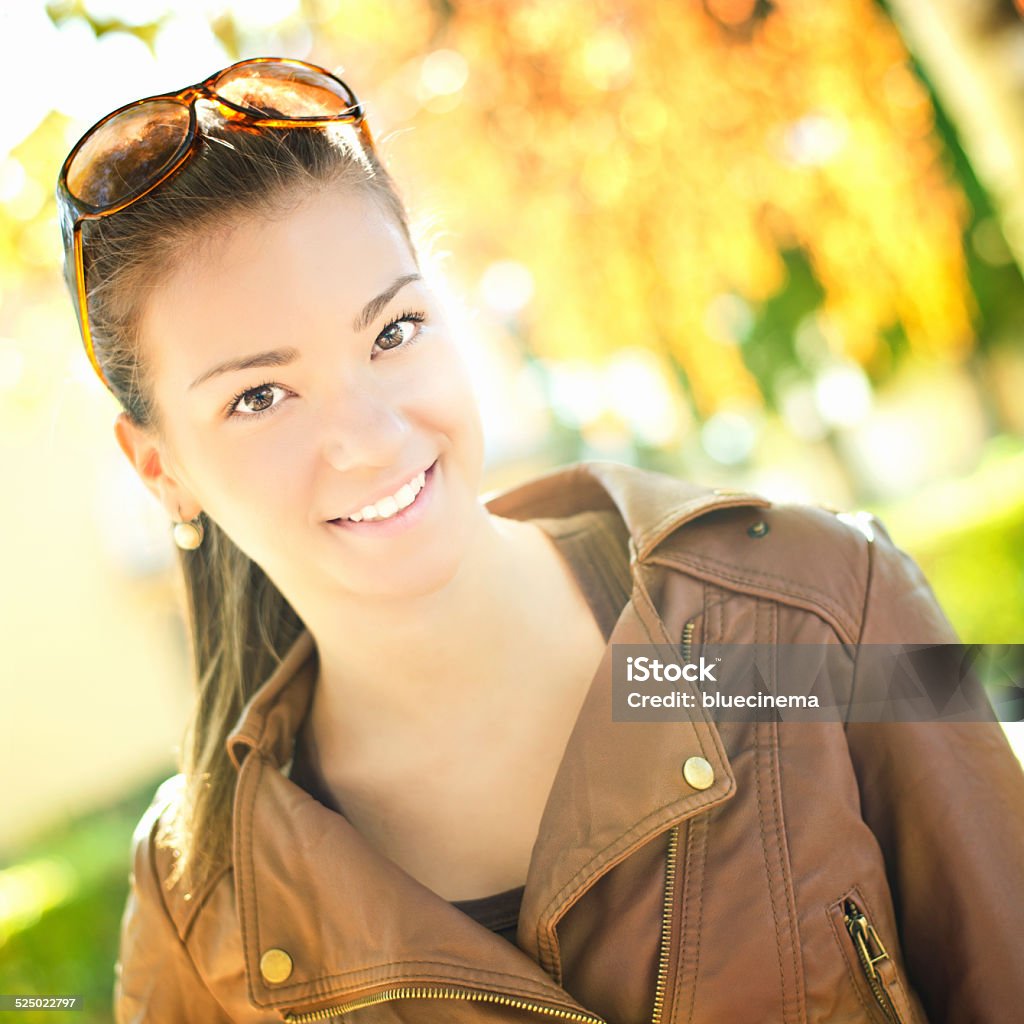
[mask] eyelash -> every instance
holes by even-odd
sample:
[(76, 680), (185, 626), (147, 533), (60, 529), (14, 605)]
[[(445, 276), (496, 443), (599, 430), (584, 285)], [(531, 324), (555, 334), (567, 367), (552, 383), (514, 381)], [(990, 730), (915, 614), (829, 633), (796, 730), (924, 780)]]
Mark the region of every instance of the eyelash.
[[(247, 387), (235, 394), (225, 408), (225, 413), (228, 418), (240, 415), (245, 419), (253, 420), (258, 419), (274, 410), (280, 403), (275, 403), (264, 410), (242, 414), (237, 414), (237, 407), (246, 396), (256, 393), (267, 387), (283, 387), (275, 382), (267, 380), (255, 386)], [(421, 311), (406, 310), (383, 326), (377, 337), (379, 338), (397, 324), (404, 322), (414, 322), (420, 325), (426, 321), (426, 314)], [(419, 340), (422, 333), (418, 331), (410, 340), (392, 349), (382, 349), (382, 351), (404, 350), (410, 348)]]

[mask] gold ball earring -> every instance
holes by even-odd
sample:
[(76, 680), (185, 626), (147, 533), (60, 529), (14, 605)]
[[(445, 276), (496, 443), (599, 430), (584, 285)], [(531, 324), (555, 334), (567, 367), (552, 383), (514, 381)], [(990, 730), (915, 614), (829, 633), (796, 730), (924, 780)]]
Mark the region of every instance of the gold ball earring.
[[(176, 545), (183, 550), (195, 550), (202, 544), (204, 533), (204, 528), (198, 514), (194, 519), (187, 521), (175, 521), (173, 529), (173, 538)], [(180, 515), (180, 508), (178, 514)]]

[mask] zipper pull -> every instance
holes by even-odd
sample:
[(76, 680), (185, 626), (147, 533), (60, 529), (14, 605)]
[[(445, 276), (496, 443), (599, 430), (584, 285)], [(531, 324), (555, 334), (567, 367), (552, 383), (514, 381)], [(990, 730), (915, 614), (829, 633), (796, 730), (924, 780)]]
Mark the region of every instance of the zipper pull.
[(843, 902), (844, 922), (853, 940), (860, 963), (870, 987), (886, 1017), (891, 1024), (910, 1024), (919, 1018), (899, 977), (896, 963), (888, 953), (877, 932), (855, 902), (847, 896)]
[(847, 898), (844, 904), (844, 921), (849, 932), (860, 952), (862, 961), (873, 979), (877, 979), (878, 972), (874, 964), (890, 958), (876, 931), (859, 908), (851, 899)]

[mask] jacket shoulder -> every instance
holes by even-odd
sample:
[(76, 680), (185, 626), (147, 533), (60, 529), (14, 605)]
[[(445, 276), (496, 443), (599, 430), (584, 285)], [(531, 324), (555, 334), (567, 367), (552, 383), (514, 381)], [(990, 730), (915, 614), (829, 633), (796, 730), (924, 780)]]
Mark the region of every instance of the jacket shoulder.
[(170, 838), (169, 826), (182, 807), (185, 785), (185, 774), (177, 773), (161, 782), (135, 828), (132, 838), (132, 853), (133, 871), (139, 888), (171, 921), (180, 939), (185, 941), (194, 917), (202, 902), (178, 873), (178, 863), (181, 853)]
[(176, 803), (182, 788), (182, 777), (175, 776), (161, 784), (135, 828), (132, 839), (132, 867), (129, 879), (129, 890), (121, 920), (118, 953), (114, 969), (113, 1007), (116, 1024), (141, 1021), (163, 1024), (188, 1020), (199, 1020), (227, 1024), (229, 1018), (209, 990), (186, 945), (182, 921), (174, 908), (182, 903), (164, 881), (168, 876), (168, 861), (174, 861), (173, 852), (160, 844), (159, 836), (164, 817)]
[(164, 780), (159, 784), (150, 801), (135, 827), (132, 837), (132, 851), (133, 861), (138, 864), (142, 858), (150, 858), (156, 867), (155, 856), (158, 850), (157, 837), (162, 834), (166, 825), (171, 819), (180, 803), (184, 787), (184, 775), (179, 773)]
[(803, 608), (829, 621), (843, 643), (856, 643), (860, 632), (871, 565), (870, 547), (881, 545), (896, 550), (882, 521), (867, 511), (844, 512), (821, 504), (773, 501), (768, 504), (710, 509), (698, 518), (682, 524), (660, 543), (650, 560), (671, 566), (729, 589)]

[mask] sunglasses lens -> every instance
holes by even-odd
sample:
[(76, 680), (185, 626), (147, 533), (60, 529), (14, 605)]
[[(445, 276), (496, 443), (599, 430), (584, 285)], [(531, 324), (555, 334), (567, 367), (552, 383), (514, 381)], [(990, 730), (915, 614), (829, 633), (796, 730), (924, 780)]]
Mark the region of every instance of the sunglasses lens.
[(236, 107), (266, 118), (285, 118), (290, 120), (315, 119), (342, 115), (358, 105), (355, 95), (340, 81), (313, 68), (268, 61), (264, 63), (250, 63), (231, 69), (213, 84), (213, 90), (221, 98)]
[(189, 137), (190, 114), (188, 107), (176, 102), (158, 100), (127, 109), (104, 123), (90, 135), (78, 151), (68, 169), (67, 184), (69, 192), (81, 202), (99, 208), (116, 205), (160, 178), (181, 152)]

